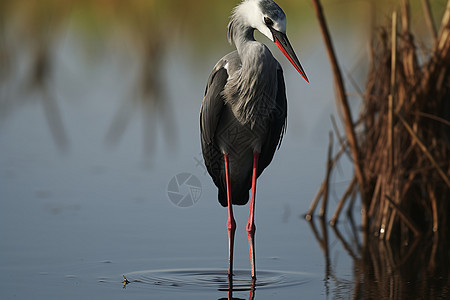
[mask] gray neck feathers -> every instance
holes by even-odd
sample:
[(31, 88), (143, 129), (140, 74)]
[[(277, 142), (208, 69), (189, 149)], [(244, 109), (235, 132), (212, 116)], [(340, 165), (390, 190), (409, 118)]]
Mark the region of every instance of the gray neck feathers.
[(242, 23), (235, 10), (228, 26), (228, 37), (230, 42), (235, 44), (241, 60), (241, 67), (236, 71), (231, 73), (224, 90), (224, 95), (227, 103), (231, 105), (233, 112), (238, 120), (243, 124), (248, 123), (253, 127), (256, 122), (265, 120), (276, 107), (277, 75), (278, 62), (274, 59), (269, 49), (264, 45), (254, 40), (253, 34), (254, 29)]

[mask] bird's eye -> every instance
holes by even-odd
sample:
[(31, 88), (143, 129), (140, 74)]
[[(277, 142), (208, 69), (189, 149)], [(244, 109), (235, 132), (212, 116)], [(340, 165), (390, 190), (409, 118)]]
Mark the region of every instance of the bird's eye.
[(266, 17), (264, 17), (264, 21), (267, 26), (272, 26), (274, 24), (272, 20), (270, 18)]

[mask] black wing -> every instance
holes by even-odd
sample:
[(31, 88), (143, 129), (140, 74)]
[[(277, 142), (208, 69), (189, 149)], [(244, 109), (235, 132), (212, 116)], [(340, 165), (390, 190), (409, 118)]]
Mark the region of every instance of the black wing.
[(226, 187), (224, 186), (222, 178), (224, 165), (223, 156), (218, 146), (216, 145), (214, 140), (217, 126), (221, 117), (224, 101), (223, 90), (228, 78), (228, 73), (226, 68), (224, 67), (227, 61), (222, 59), (215, 67), (209, 77), (201, 107), (200, 116), (200, 130), (202, 151), (205, 165), (214, 182), (219, 189), (219, 198), (221, 193), (221, 192), (226, 194)]
[(269, 126), (269, 130), (267, 134), (266, 140), (261, 150), (261, 152), (258, 167), (258, 177), (262, 172), (271, 162), (273, 157), (276, 150), (281, 144), (282, 139), (286, 128), (287, 114), (287, 100), (286, 96), (284, 78), (282, 70), (280, 66), (277, 71), (277, 84), (276, 109), (272, 113), (270, 119)]

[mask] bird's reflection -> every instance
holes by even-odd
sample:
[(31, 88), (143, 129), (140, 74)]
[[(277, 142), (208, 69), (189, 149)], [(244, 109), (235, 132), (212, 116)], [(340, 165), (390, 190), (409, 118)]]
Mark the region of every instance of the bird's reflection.
[[(233, 288), (233, 279), (232, 275), (228, 275), (228, 285), (227, 294), (228, 292), (227, 298), (220, 298), (217, 300), (246, 300), (242, 298), (234, 298), (233, 295), (233, 291), (238, 291)], [(256, 279), (257, 278), (252, 278), (250, 288), (248, 300), (252, 300), (255, 299)]]

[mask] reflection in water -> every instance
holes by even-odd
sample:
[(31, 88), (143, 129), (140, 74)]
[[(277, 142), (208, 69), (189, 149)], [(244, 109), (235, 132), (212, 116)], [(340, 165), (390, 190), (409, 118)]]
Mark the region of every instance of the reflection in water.
[[(158, 125), (162, 128), (167, 142), (173, 142), (175, 133), (170, 102), (166, 93), (163, 77), (163, 57), (170, 43), (166, 38), (169, 30), (176, 31), (183, 27), (191, 27), (191, 35), (185, 38), (202, 47), (217, 45), (214, 41), (225, 25), (217, 20), (225, 20), (233, 3), (201, 0), (197, 1), (162, 0), (148, 1), (71, 1), (49, 0), (41, 1), (17, 0), (13, 1), (0, 1), (0, 123), (29, 100), (37, 101), (42, 108), (53, 141), (61, 152), (68, 151), (70, 146), (69, 123), (62, 113), (60, 86), (56, 86), (60, 68), (67, 67), (66, 62), (61, 63), (61, 45), (71, 29), (78, 38), (76, 42), (96, 43), (93, 45), (85, 45), (87, 50), (102, 49), (94, 54), (103, 55), (108, 46), (102, 45), (119, 31), (128, 37), (132, 44), (129, 48), (139, 61), (134, 84), (110, 121), (109, 129), (104, 133), (106, 142), (114, 147), (122, 140), (130, 122), (136, 114), (142, 113), (144, 155), (153, 152)], [(429, 237), (427, 242), (420, 240), (404, 245), (397, 245), (381, 242), (373, 238), (360, 241), (360, 234), (353, 223), (350, 235), (342, 235), (336, 227), (332, 233), (322, 221), (320, 230), (313, 229), (325, 255), (325, 271), (326, 293), (353, 293), (354, 298), (375, 298), (379, 295), (391, 298), (446, 298), (450, 297), (449, 284), (449, 243), (436, 235)], [(197, 282), (193, 286), (198, 289), (210, 287), (231, 299), (234, 292), (245, 290), (250, 299), (255, 298), (256, 290), (304, 284), (309, 278), (303, 274), (280, 272), (261, 272), (256, 284), (250, 284), (248, 272), (236, 273), (232, 284), (227, 281), (226, 271), (213, 273), (187, 274)], [(339, 278), (330, 258), (330, 245), (335, 236), (353, 260), (353, 281)], [(304, 1), (287, 1), (292, 16), (296, 11), (305, 16), (290, 19), (298, 25), (301, 19), (312, 19), (304, 15), (311, 11), (304, 9)], [(62, 206), (51, 203), (43, 206), (44, 210), (60, 217), (64, 211), (80, 211), (79, 207), (68, 205)], [(163, 279), (152, 281), (152, 287), (165, 288), (164, 284), (172, 281)], [(188, 289), (189, 279), (185, 277), (171, 287), (179, 285)], [(26, 258), (20, 268), (30, 272)], [(71, 57), (76, 64), (87, 63), (76, 57)], [(288, 222), (290, 210), (285, 208), (284, 219)], [(352, 17), (346, 18), (345, 22), (349, 22), (358, 14), (352, 13)], [(179, 274), (169, 274), (169, 279), (178, 278)], [(442, 2), (435, 10), (443, 11)], [(138, 282), (132, 280), (134, 275), (129, 274), (131, 284)], [(141, 283), (146, 284), (145, 278), (138, 277)], [(62, 84), (73, 86), (69, 81)], [(380, 2), (382, 7), (388, 1)], [(14, 260), (19, 261), (20, 254)], [(193, 57), (185, 57), (187, 61)], [(27, 120), (20, 120), (27, 124)]]
[[(68, 150), (69, 141), (62, 118), (57, 100), (55, 96), (53, 83), (55, 79), (53, 75), (54, 51), (53, 43), (58, 36), (57, 31), (66, 15), (66, 10), (61, 8), (45, 10), (36, 2), (28, 3), (26, 12), (17, 15), (14, 23), (11, 19), (11, 14), (3, 16), (0, 22), (0, 78), (3, 88), (0, 100), (0, 118), (4, 119), (22, 102), (25, 95), (21, 94), (22, 90), (36, 97), (41, 103), (50, 132), (56, 145), (60, 151), (64, 152)], [(19, 86), (20, 91), (12, 91), (9, 86), (14, 86), (16, 76), (21, 76), (20, 81), (23, 86)], [(18, 71), (21, 67), (22, 61), (28, 62), (26, 75), (21, 75)], [(7, 11), (14, 10), (6, 4), (3, 8)], [(20, 10), (24, 8), (19, 3), (16, 8)], [(29, 60), (23, 58), (29, 56)], [(7, 93), (11, 91), (11, 95)]]
[[(139, 111), (142, 112), (143, 126), (143, 151), (145, 156), (149, 156), (154, 151), (156, 135), (156, 129), (158, 126), (162, 127), (164, 136), (169, 137), (165, 140), (170, 143), (175, 142), (175, 126), (174, 121), (161, 77), (163, 73), (162, 66), (162, 56), (164, 48), (164, 38), (162, 33), (155, 32), (150, 36), (142, 35), (141, 47), (137, 47), (140, 52), (141, 61), (139, 69), (139, 79), (136, 87), (130, 91), (130, 96), (125, 98), (121, 106), (118, 110), (109, 128), (105, 139), (107, 143), (112, 146), (117, 144), (122, 137), (135, 112)], [(174, 144), (169, 144), (169, 149), (173, 149)]]
[(331, 272), (331, 268), (329, 252), (328, 231), (325, 223), (323, 218), (320, 218), (321, 222), (320, 222), (322, 233), (322, 237), (316, 227), (313, 219), (311, 219), (309, 223), (311, 227), (313, 233), (320, 247), (324, 254), (325, 263), (325, 267), (324, 278), (326, 295), (329, 295), (330, 291), (329, 284), (328, 284), (330, 277)]
[(54, 141), (56, 145), (62, 152), (68, 151), (69, 141), (63, 122), (57, 100), (53, 93), (51, 84), (52, 76), (51, 55), (48, 43), (44, 43), (41, 41), (37, 41), (38, 45), (35, 48), (28, 86), (29, 86), (28, 91), (31, 93), (39, 93), (47, 122)]
[(347, 240), (337, 227), (332, 227), (335, 236), (353, 261), (353, 280), (348, 280), (337, 277), (330, 260), (330, 246), (327, 225), (323, 218), (319, 218), (321, 234), (317, 229), (313, 218), (310, 223), (311, 228), (324, 254), (325, 266), (325, 285), (327, 296), (330, 292), (329, 284), (335, 284), (333, 291), (334, 296), (345, 295), (351, 292), (354, 299), (447, 299), (450, 295), (450, 280), (449, 276), (450, 256), (448, 241), (439, 241), (437, 233), (430, 239), (417, 239), (406, 245), (400, 245), (373, 237), (365, 238), (365, 242), (361, 246), (356, 229), (350, 220), (351, 232)]
[[(66, 131), (60, 109), (60, 100), (56, 95), (56, 91), (55, 68), (67, 67), (66, 61), (62, 65), (57, 64), (61, 55), (61, 45), (71, 29), (81, 34), (76, 42), (83, 42), (82, 38), (86, 38), (89, 55), (102, 53), (90, 50), (103, 48), (107, 51), (113, 52), (107, 45), (119, 31), (125, 38), (123, 44), (131, 43), (132, 47), (127, 48), (139, 62), (135, 82), (113, 119), (105, 138), (107, 144), (114, 146), (118, 144), (132, 118), (138, 111), (142, 112), (143, 128), (143, 153), (147, 156), (154, 151), (157, 127), (162, 128), (165, 139), (169, 144), (175, 141), (175, 128), (171, 111), (162, 79), (162, 55), (165, 50), (167, 30), (157, 8), (165, 10), (175, 4), (168, 5), (153, 1), (146, 4), (134, 3), (125, 7), (120, 1), (107, 4), (103, 2), (82, 3), (54, 1), (16, 1), (8, 4), (0, 4), (1, 11), (0, 26), (0, 120), (4, 120), (18, 107), (24, 103), (24, 98), (38, 99), (43, 108), (51, 135), (58, 149), (63, 152), (69, 151), (69, 138)], [(90, 39), (94, 32), (100, 34), (94, 39)], [(23, 82), (23, 86), (18, 86), (15, 82)], [(60, 82), (64, 85), (72, 83)], [(90, 69), (82, 72), (89, 73)]]
[(231, 279), (226, 270), (196, 269), (184, 269), (172, 270), (154, 270), (133, 272), (126, 275), (122, 282), (125, 287), (131, 284), (140, 284), (144, 287), (171, 289), (181, 289), (184, 291), (191, 289), (196, 291), (205, 290), (215, 290), (227, 293), (227, 297), (222, 299), (239, 299), (232, 296), (234, 292), (248, 292), (248, 299), (255, 299), (256, 290), (261, 289), (274, 289), (292, 287), (306, 284), (309, 280), (307, 274), (297, 272), (279, 271), (267, 271), (263, 270), (258, 272), (258, 279), (251, 279), (249, 275), (250, 271), (236, 270)]
[(11, 64), (10, 66), (11, 55), (7, 46), (6, 35), (5, 37), (4, 26), (5, 26), (2, 21), (3, 19), (1, 15), (0, 16), (0, 69), (0, 92), (2, 92), (2, 87), (7, 77), (11, 72)]
[(176, 140), (174, 119), (165, 87), (165, 83), (162, 79), (164, 73), (163, 66), (164, 56), (169, 40), (164, 18), (157, 10), (158, 2), (153, 2), (141, 11), (134, 11), (129, 7), (125, 13), (117, 15), (123, 17), (122, 27), (131, 35), (132, 51), (138, 59), (137, 77), (129, 92), (113, 119), (105, 138), (106, 143), (112, 146), (117, 145), (134, 115), (138, 111), (142, 113), (143, 133), (143, 150), (144, 156), (149, 156), (155, 149), (156, 131), (158, 127), (162, 128), (165, 139), (170, 149), (174, 149), (173, 144)]
[[(233, 291), (236, 290), (240, 290), (233, 287), (233, 276), (228, 275), (228, 297), (226, 298), (219, 298), (219, 300), (245, 300), (241, 298), (233, 298)], [(249, 300), (253, 300), (255, 296), (256, 278), (252, 278), (251, 280), (250, 293), (248, 298)]]

